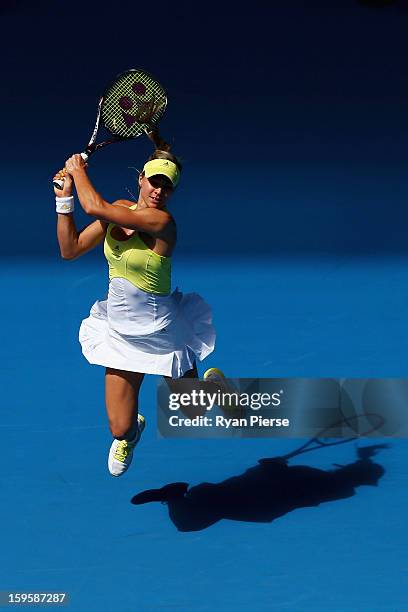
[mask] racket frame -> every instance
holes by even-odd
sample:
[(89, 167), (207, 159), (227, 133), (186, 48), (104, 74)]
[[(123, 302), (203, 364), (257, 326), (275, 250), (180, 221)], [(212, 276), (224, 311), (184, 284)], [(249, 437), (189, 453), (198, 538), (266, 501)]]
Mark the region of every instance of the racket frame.
[[(151, 74), (142, 69), (130, 69), (117, 75), (106, 88), (104, 94), (100, 98), (98, 104), (95, 126), (90, 139), (85, 149), (81, 154), (81, 156), (85, 162), (99, 149), (114, 143), (133, 139), (139, 137), (143, 133), (148, 134), (149, 132), (148, 128), (154, 129), (154, 125), (158, 122), (159, 119), (153, 123), (143, 122), (146, 126), (140, 134), (127, 136), (121, 136), (113, 133), (104, 125), (105, 130), (112, 135), (112, 138), (103, 141), (99, 143), (95, 144), (97, 135), (98, 134), (104, 101), (106, 94), (113, 85), (123, 76), (135, 72), (141, 72), (153, 80), (157, 82)], [(65, 180), (57, 179), (53, 181), (53, 186), (58, 189), (62, 189), (64, 181)], [(163, 115), (167, 105), (167, 96), (164, 94), (165, 99), (161, 115)], [(162, 86), (158, 83), (161, 88)]]

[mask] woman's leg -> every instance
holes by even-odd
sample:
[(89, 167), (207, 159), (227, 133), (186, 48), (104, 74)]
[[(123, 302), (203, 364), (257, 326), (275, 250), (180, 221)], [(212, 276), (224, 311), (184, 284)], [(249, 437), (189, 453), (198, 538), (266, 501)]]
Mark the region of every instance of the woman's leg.
[(105, 376), (105, 388), (106, 408), (108, 416), (110, 429), (114, 438), (132, 440), (137, 432), (138, 400), (138, 396), (141, 385), (144, 378), (144, 374), (135, 372), (131, 372), (107, 368)]
[[(180, 390), (179, 386), (173, 384), (175, 381), (183, 379), (188, 378), (198, 379), (198, 373), (197, 369), (196, 362), (194, 362), (193, 368), (185, 372), (183, 376), (177, 379), (174, 379), (170, 377), (164, 377), (169, 388), (171, 392), (179, 392)], [(196, 416), (201, 416), (206, 414), (206, 410), (205, 407), (195, 406), (181, 406), (181, 411), (185, 416), (189, 418), (193, 418)]]
[(198, 378), (198, 373), (196, 363), (194, 360), (194, 364), (192, 369), (187, 371), (181, 378)]
[(198, 378), (198, 373), (197, 368), (195, 360), (194, 363), (193, 368), (185, 372), (180, 378), (176, 379), (170, 378), (172, 377), (164, 376), (164, 378), (168, 385), (171, 390), (173, 389), (173, 385), (172, 384), (174, 380), (179, 380), (183, 378)]

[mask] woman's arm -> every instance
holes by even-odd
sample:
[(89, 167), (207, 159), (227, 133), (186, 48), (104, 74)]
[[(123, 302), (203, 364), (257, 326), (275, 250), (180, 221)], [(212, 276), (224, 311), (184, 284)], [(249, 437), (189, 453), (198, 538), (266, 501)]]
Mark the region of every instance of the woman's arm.
[(155, 237), (162, 237), (166, 236), (169, 226), (172, 222), (172, 216), (167, 212), (162, 210), (146, 208), (138, 211), (133, 211), (128, 208), (131, 203), (125, 200), (119, 200), (114, 202), (115, 206), (105, 201), (102, 197), (95, 189), (87, 175), (86, 166), (81, 156), (78, 154), (71, 157), (66, 163), (66, 168), (73, 178), (81, 206), (88, 215), (96, 217), (100, 220), (118, 225), (126, 228), (133, 229), (144, 232)]
[[(76, 258), (91, 250), (103, 241), (106, 232), (107, 224), (100, 221), (96, 221), (92, 223), (78, 233), (72, 213), (57, 213), (57, 236), (62, 258), (71, 260)], [(57, 196), (69, 197), (72, 193), (72, 178), (68, 175), (62, 176), (62, 171), (55, 175), (54, 179), (64, 178), (63, 189), (53, 189)]]
[(58, 214), (57, 231), (57, 235), (62, 258), (72, 260), (90, 251), (104, 240), (106, 232), (107, 224), (98, 220), (90, 224), (78, 233), (72, 214)]

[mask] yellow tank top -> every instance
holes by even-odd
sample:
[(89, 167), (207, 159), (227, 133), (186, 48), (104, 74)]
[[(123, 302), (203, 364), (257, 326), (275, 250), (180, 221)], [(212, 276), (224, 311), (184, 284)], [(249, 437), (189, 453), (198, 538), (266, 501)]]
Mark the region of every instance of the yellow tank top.
[[(109, 280), (116, 278), (125, 278), (141, 290), (159, 295), (168, 295), (171, 290), (171, 257), (162, 256), (150, 250), (140, 237), (137, 231), (126, 240), (120, 241), (113, 239), (111, 231), (115, 224), (108, 224), (104, 245), (104, 253), (109, 265)], [(136, 210), (137, 204), (130, 206), (130, 210)]]

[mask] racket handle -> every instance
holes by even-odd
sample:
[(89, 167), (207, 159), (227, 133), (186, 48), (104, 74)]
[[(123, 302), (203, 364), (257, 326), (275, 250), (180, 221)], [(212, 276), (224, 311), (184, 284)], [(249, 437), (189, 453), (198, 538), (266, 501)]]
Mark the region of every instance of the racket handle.
[(53, 181), (53, 184), (54, 188), (61, 190), (62, 190), (64, 181), (59, 179), (57, 179)]
[[(63, 179), (57, 179), (53, 181), (53, 186), (57, 189), (58, 189), (62, 190), (64, 181)], [(87, 153), (83, 152), (80, 155), (85, 162), (89, 159), (89, 155)]]

